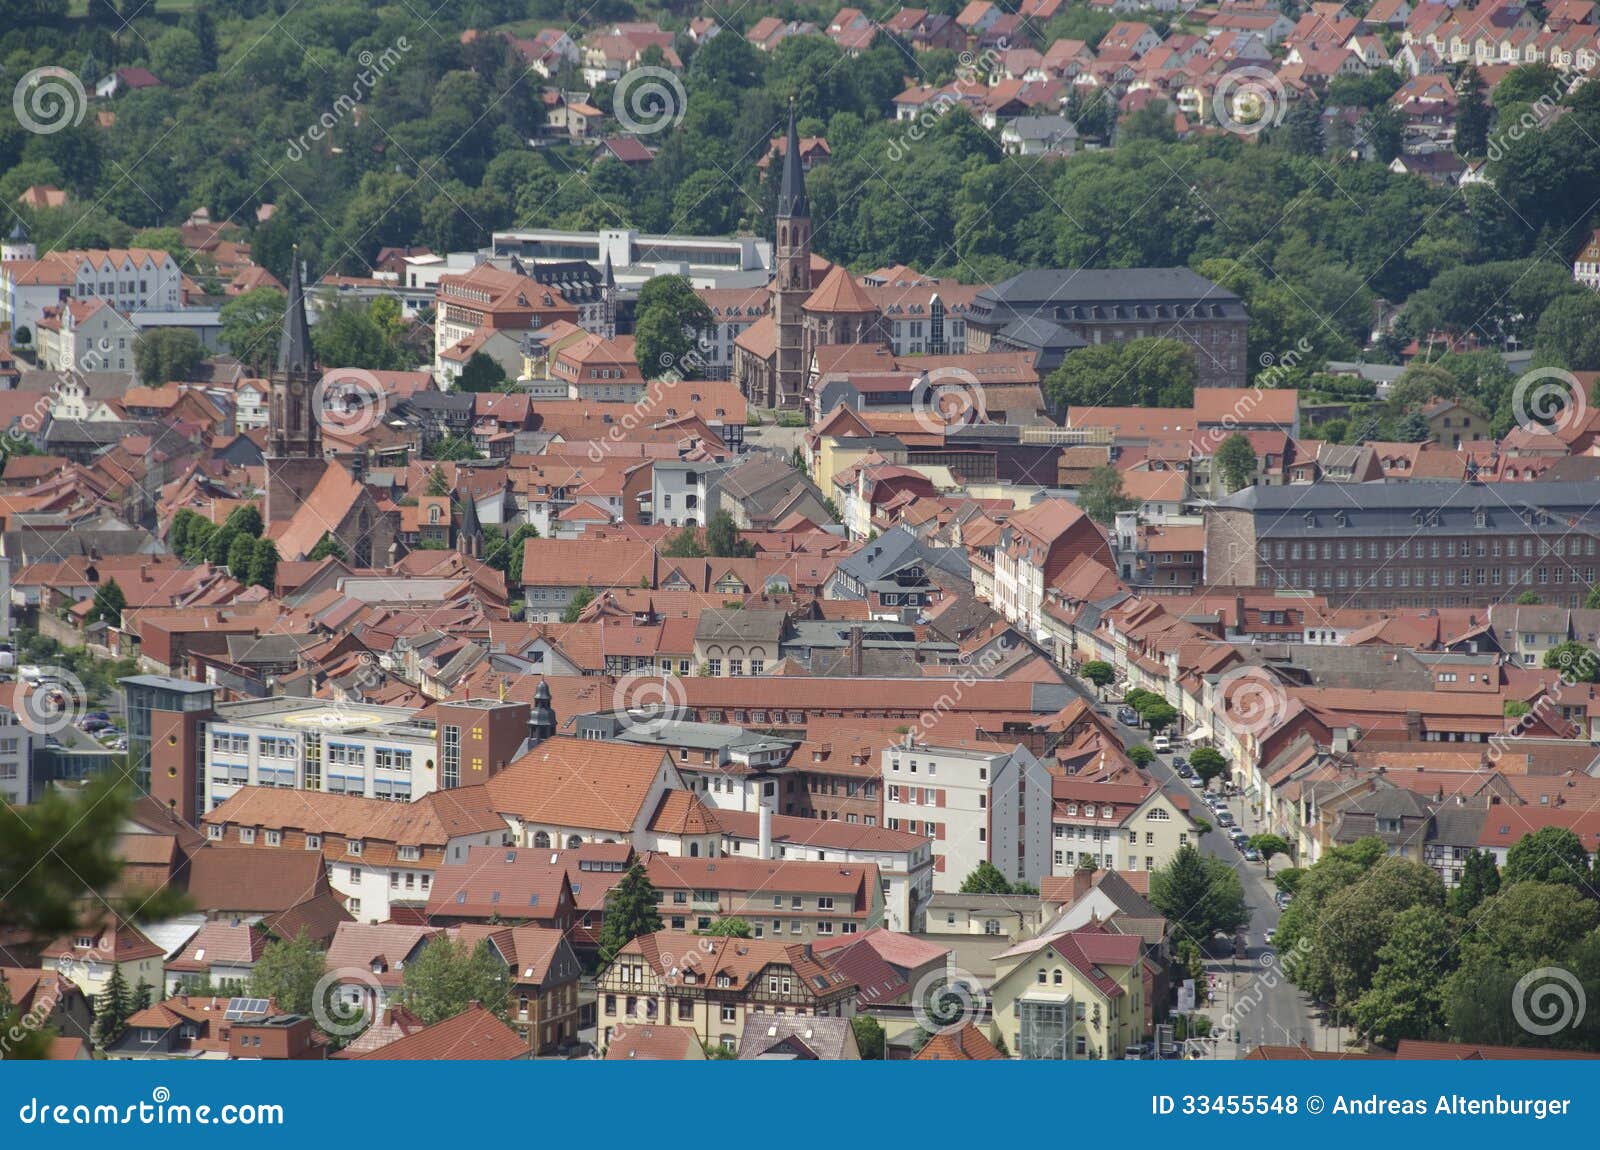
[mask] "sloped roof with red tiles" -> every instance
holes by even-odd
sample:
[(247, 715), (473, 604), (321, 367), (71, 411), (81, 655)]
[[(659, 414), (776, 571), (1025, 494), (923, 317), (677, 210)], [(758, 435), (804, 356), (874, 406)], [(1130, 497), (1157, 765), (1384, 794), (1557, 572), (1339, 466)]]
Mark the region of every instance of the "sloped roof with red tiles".
[(449, 1061), (498, 1061), (524, 1059), (530, 1057), (530, 1048), (517, 1033), (483, 1006), (474, 1004), (462, 1013), (359, 1056), (363, 1060)]

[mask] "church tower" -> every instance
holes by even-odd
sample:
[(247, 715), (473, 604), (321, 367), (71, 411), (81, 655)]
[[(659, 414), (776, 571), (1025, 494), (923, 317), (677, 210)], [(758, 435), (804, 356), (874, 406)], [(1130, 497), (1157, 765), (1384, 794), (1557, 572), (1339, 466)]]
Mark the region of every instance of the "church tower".
[(297, 253), (289, 287), (288, 302), (279, 341), (277, 366), (269, 381), (266, 522), (291, 519), (326, 470), (315, 403), (315, 393), (320, 373), (315, 361), (306, 311), (302, 276)]
[(599, 334), (608, 340), (616, 338), (616, 301), (617, 289), (609, 248), (606, 253), (602, 272), (600, 330)]
[(471, 489), (464, 486), (455, 494), (462, 504), (460, 518), (456, 531), (456, 551), (466, 557), (479, 560), (483, 559), (484, 539), (482, 525), (477, 513), (476, 501)]
[(811, 219), (804, 181), (794, 107), (791, 103), (776, 219), (775, 275), (773, 301), (776, 341), (773, 394), (765, 398), (769, 406), (792, 409), (801, 403), (808, 367), (804, 358), (804, 303), (811, 293)]

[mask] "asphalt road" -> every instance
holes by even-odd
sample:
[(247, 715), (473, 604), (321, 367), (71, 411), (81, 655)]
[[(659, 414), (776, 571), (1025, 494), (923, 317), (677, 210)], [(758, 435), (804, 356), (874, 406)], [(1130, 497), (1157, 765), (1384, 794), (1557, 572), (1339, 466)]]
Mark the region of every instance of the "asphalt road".
[[(1237, 1055), (1260, 1044), (1307, 1044), (1321, 1050), (1337, 1049), (1335, 1034), (1323, 1026), (1310, 1001), (1291, 984), (1278, 967), (1276, 951), (1266, 942), (1265, 932), (1276, 928), (1280, 913), (1275, 901), (1276, 890), (1262, 863), (1246, 861), (1224, 829), (1206, 809), (1200, 788), (1178, 776), (1169, 755), (1159, 755), (1144, 769), (1158, 784), (1186, 794), (1195, 813), (1213, 825), (1213, 830), (1199, 838), (1200, 853), (1222, 860), (1239, 873), (1251, 919), (1246, 934), (1248, 951), (1244, 957), (1209, 960), (1207, 971), (1216, 975), (1216, 1008), (1209, 1013), (1230, 1023)], [(1117, 721), (1116, 708), (1107, 704), (1105, 717), (1116, 726), (1125, 746), (1148, 742), (1147, 733)], [(1249, 816), (1247, 800), (1237, 795), (1226, 804), (1236, 823), (1253, 835), (1261, 829)], [(1080, 693), (1094, 702), (1093, 697), (1074, 682)]]

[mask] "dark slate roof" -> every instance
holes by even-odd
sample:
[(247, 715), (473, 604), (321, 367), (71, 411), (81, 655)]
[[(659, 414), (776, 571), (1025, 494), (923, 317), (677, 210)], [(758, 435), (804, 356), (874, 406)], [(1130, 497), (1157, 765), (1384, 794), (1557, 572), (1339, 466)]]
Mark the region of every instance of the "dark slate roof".
[(964, 551), (952, 548), (931, 549), (909, 532), (898, 528), (886, 533), (839, 563), (839, 569), (866, 585), (884, 578), (913, 561), (920, 560), (931, 571), (936, 568), (969, 580), (971, 571)]
[(1027, 271), (977, 293), (971, 317), (986, 327), (1000, 326), (1014, 318), (1039, 316), (1069, 323), (1117, 322), (1204, 319), (1246, 319), (1245, 307), (1235, 294), (1185, 268), (1138, 268), (1130, 269), (1043, 269)]
[(785, 156), (778, 202), (777, 215), (781, 218), (805, 217), (809, 215), (809, 210), (802, 167), (795, 109), (791, 104), (788, 123)]
[(280, 339), (277, 362), (279, 371), (310, 373), (314, 366), (314, 357), (306, 312), (302, 275), (297, 250), (294, 257), (296, 264), (291, 270), (287, 304)]
[(1216, 502), (1219, 508), (1249, 510), (1255, 514), (1257, 537), (1288, 537), (1333, 529), (1352, 536), (1414, 534), (1419, 527), (1453, 533), (1487, 530), (1494, 532), (1523, 531), (1543, 527), (1600, 531), (1600, 481), (1482, 485), (1468, 484), (1446, 490), (1435, 484), (1369, 482), (1358, 484), (1324, 483), (1275, 487), (1250, 487)]

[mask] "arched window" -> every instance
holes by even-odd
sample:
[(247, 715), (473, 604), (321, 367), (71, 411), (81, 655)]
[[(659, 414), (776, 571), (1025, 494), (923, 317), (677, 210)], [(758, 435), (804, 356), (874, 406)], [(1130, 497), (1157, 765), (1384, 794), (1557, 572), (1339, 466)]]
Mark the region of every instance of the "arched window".
[(696, 858), (700, 857), (700, 844), (697, 842), (691, 842), (689, 849), (689, 857)]
[(540, 831), (534, 835), (533, 842), (534, 849), (545, 849), (550, 847), (551, 843), (550, 835), (546, 832)]
[(570, 849), (576, 849), (582, 846), (582, 838), (578, 835), (574, 834), (569, 836), (567, 840), (567, 847)]

